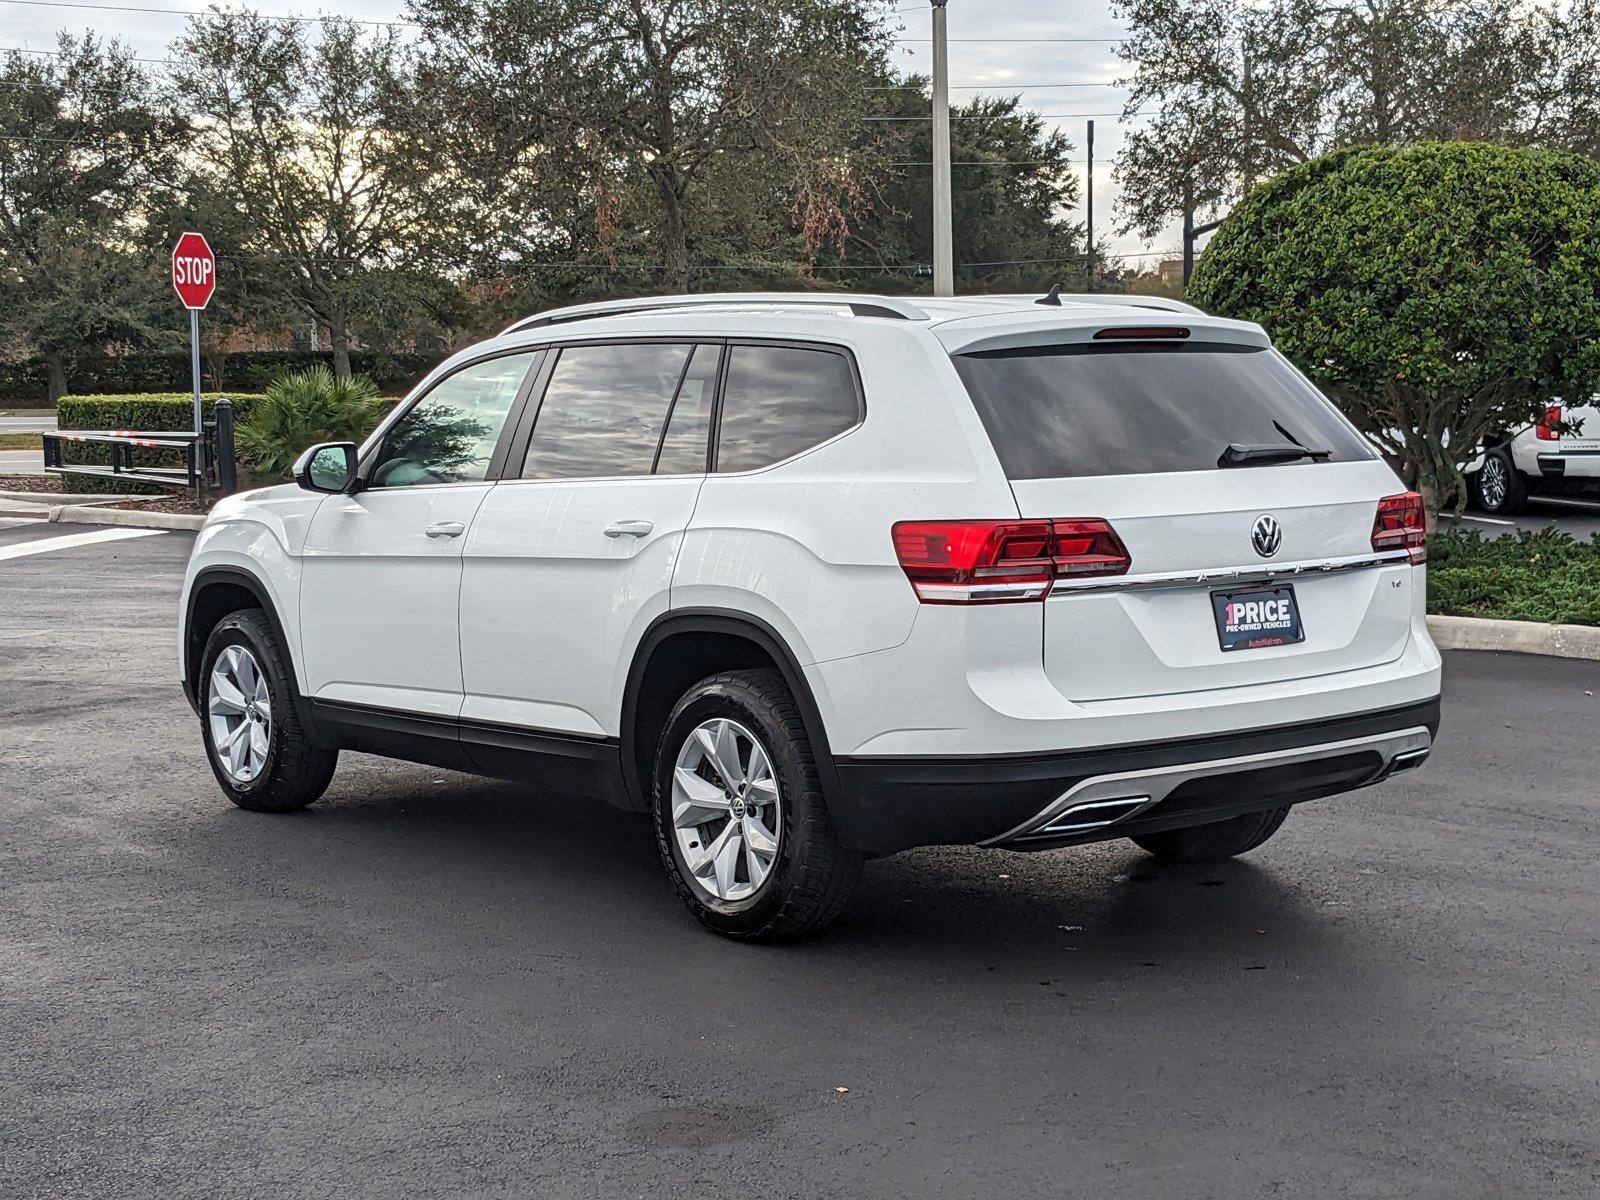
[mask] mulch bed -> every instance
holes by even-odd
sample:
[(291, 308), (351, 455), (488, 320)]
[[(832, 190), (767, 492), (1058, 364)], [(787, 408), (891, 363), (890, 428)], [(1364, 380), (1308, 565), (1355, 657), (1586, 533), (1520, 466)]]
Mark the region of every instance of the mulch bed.
[(30, 475), (10, 475), (0, 474), (0, 491), (51, 493), (60, 494), (62, 490), (59, 480), (52, 476)]

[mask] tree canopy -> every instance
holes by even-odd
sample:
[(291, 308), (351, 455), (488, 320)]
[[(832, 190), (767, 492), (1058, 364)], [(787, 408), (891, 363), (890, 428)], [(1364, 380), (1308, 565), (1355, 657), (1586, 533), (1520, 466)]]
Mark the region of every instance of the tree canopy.
[(1123, 224), (1150, 237), (1189, 205), (1201, 213), (1219, 211), (1238, 201), (1255, 182), (1339, 147), (1457, 139), (1546, 146), (1600, 155), (1600, 0), (1552, 5), (1526, 0), (1116, 0), (1115, 9), (1131, 30), (1118, 52), (1131, 67), (1127, 112), (1157, 109), (1152, 119), (1130, 133), (1118, 160)]
[(15, 52), (0, 57), (0, 348), (24, 348), (46, 359), (52, 399), (64, 390), (66, 358), (83, 350), (149, 346), (178, 324), (166, 302), (170, 294), (146, 225), (137, 218), (147, 203), (171, 187), (183, 122), (124, 46), (62, 35), (56, 55), (31, 58)]
[(1467, 143), (1421, 144), (1407, 148), (1377, 147), (1342, 151), (1302, 164), (1257, 187), (1225, 220), (1198, 265), (1189, 296), (1208, 311), (1262, 323), (1282, 350), (1332, 395), (1355, 423), (1411, 468), (1432, 510), (1461, 486), (1460, 467), (1470, 460), (1482, 435), (1535, 420), (1558, 397), (1588, 397), (1600, 382), (1600, 163), (1572, 153)]

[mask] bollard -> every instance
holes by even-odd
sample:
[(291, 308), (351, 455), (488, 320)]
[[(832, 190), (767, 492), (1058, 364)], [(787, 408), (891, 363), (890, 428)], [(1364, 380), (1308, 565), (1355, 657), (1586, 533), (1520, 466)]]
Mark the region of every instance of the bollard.
[(218, 493), (223, 496), (231, 495), (237, 488), (237, 479), (234, 437), (234, 415), (231, 401), (224, 399), (218, 401), (215, 407), (215, 426)]

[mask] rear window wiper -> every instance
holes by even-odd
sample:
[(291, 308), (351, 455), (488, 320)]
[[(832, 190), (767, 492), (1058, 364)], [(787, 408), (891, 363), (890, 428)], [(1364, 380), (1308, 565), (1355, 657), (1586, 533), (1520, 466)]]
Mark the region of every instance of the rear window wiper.
[(1290, 462), (1308, 458), (1318, 462), (1331, 457), (1331, 450), (1315, 449), (1297, 445), (1271, 444), (1267, 445), (1230, 443), (1218, 459), (1218, 466), (1224, 468)]

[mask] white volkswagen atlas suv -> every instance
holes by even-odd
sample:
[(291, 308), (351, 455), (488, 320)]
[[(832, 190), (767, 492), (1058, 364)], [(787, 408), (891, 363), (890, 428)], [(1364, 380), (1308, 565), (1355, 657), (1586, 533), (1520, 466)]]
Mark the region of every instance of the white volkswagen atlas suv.
[(530, 795), (579, 792), (650, 815), (667, 875), (696, 918), (725, 936), (775, 940), (822, 928), (845, 907), (865, 859), (931, 843), (1039, 850), (1125, 837), (1162, 860), (1197, 861), (1237, 855), (1265, 842), (1296, 804), (1372, 785), (1427, 758), (1439, 721), (1440, 659), (1425, 626), (1424, 510), (1374, 451), (1253, 324), (1216, 319), (1175, 301), (1054, 295), (931, 300), (841, 295), (708, 295), (596, 304), (545, 312), (453, 357), (426, 378), (364, 443), (309, 448), (289, 483), (221, 501), (197, 538), (181, 598), (181, 671), (217, 781), (234, 803), (257, 812), (295, 810), (321, 797), (344, 749), (526, 781)]

